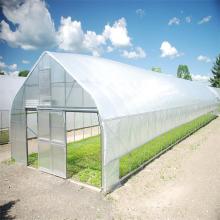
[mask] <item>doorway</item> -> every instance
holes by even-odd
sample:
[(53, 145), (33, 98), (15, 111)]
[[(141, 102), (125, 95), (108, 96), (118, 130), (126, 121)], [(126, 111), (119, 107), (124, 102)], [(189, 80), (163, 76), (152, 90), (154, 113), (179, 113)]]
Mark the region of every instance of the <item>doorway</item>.
[(76, 181), (81, 182), (98, 187), (101, 187), (101, 165), (102, 159), (100, 131), (100, 126), (97, 112), (87, 111), (82, 111), (80, 112), (66, 112), (66, 117), (67, 125), (66, 129), (67, 143), (67, 177)]
[(38, 166), (38, 144), (37, 139), (38, 135), (37, 120), (37, 110), (35, 109), (26, 109), (26, 134), (27, 142), (26, 140), (27, 148), (27, 165), (33, 167), (37, 168)]

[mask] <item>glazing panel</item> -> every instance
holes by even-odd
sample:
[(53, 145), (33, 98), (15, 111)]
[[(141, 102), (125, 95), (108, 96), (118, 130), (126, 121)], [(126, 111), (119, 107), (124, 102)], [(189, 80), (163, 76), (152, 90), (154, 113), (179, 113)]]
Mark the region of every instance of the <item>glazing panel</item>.
[(65, 145), (58, 144), (52, 143), (51, 144), (52, 153), (53, 161), (53, 173), (58, 176), (65, 178), (66, 178), (66, 149)]
[(83, 114), (85, 113), (76, 112), (75, 115), (75, 129), (83, 128)]
[(50, 142), (48, 141), (46, 141), (42, 140), (42, 141), (38, 139), (38, 163), (39, 163), (38, 165), (40, 169), (47, 171), (51, 171), (52, 167), (52, 163), (50, 162), (52, 161), (51, 152)]
[(1, 116), (1, 125), (0, 123), (1, 128), (8, 128), (9, 126), (9, 111), (2, 111), (0, 112)]
[(65, 106), (65, 83), (54, 83), (51, 85), (52, 99), (52, 104), (53, 106), (57, 106), (61, 107)]
[(66, 112), (66, 127), (67, 131), (75, 129), (74, 128), (74, 116), (75, 118), (74, 114), (76, 113), (72, 112)]
[(50, 73), (50, 69), (44, 69), (39, 71), (39, 82), (40, 98), (40, 104), (43, 105), (49, 105), (50, 103), (51, 95), (50, 86), (51, 80)]
[(38, 136), (37, 133), (38, 133), (37, 122), (37, 112), (31, 111), (33, 112), (27, 112), (27, 130), (28, 138), (34, 138)]
[(98, 125), (99, 124), (98, 117), (97, 113), (91, 113), (92, 115), (92, 123), (93, 127), (94, 125)]
[(72, 84), (66, 84), (66, 105), (69, 107), (82, 107), (83, 105), (83, 91), (81, 87), (75, 82)]
[(96, 107), (96, 106), (93, 100), (89, 94), (84, 90), (84, 107)]
[(51, 81), (52, 83), (57, 82), (65, 82), (65, 71), (62, 66), (58, 64), (55, 60), (51, 60), (50, 62), (51, 72)]
[(39, 110), (38, 113), (38, 130), (39, 138), (48, 139), (50, 139), (50, 134), (49, 117), (49, 112), (47, 111)]
[(93, 113), (83, 113), (84, 121), (84, 127), (90, 127), (91, 125), (91, 114)]
[(17, 162), (25, 164), (27, 164), (26, 144), (26, 121), (25, 112), (24, 112), (21, 110), (15, 110), (13, 114), (13, 120), (11, 124), (13, 127), (12, 131), (13, 131), (11, 135), (15, 135), (11, 137), (12, 151), (12, 159), (13, 157), (16, 161)]
[(66, 143), (65, 142), (65, 134), (66, 136), (65, 129), (65, 125), (64, 121), (65, 113), (61, 112), (50, 112), (51, 122), (51, 141), (56, 142)]

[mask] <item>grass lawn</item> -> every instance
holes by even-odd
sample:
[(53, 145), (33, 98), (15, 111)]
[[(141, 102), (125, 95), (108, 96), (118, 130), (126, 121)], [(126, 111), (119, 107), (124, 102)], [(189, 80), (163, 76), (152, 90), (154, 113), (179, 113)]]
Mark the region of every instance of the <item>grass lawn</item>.
[[(69, 143), (67, 147), (67, 173), (68, 177), (90, 184), (100, 187), (101, 183), (101, 155), (100, 140), (100, 136), (96, 136), (94, 137), (90, 137), (86, 139), (75, 142)], [(138, 167), (142, 164), (150, 159), (156, 155), (162, 150), (166, 149), (171, 145), (176, 143), (184, 137), (192, 133), (215, 118), (217, 117), (211, 114), (207, 114), (190, 122), (180, 126), (156, 138), (134, 150), (130, 153), (120, 158), (120, 177), (122, 177)], [(29, 156), (29, 161), (32, 166), (37, 166), (37, 154), (35, 153)]]
[(3, 144), (4, 144), (8, 143), (9, 139), (9, 134), (8, 130), (1, 130), (0, 133), (0, 145)]

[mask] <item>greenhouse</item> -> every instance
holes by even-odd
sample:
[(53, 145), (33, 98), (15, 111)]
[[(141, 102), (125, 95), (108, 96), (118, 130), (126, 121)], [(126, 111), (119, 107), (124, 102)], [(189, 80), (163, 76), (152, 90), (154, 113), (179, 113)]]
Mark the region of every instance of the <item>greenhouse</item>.
[(5, 144), (9, 142), (9, 137), (10, 111), (12, 104), (14, 98), (16, 94), (21, 87), (24, 82), (25, 78), (23, 77), (12, 76), (6, 75), (0, 75), (0, 145)]
[[(67, 53), (44, 52), (37, 61), (14, 100), (11, 112), (11, 135), (12, 157), (15, 161), (28, 165), (32, 159), (30, 152), (37, 157), (37, 165), (40, 170), (67, 179), (71, 172), (75, 174), (77, 169), (85, 168), (79, 179), (83, 179), (89, 171), (91, 176), (100, 175), (100, 183), (95, 185), (100, 186), (104, 192), (108, 192), (120, 183), (122, 176), (120, 172), (120, 159), (147, 143), (173, 129), (190, 122), (204, 115), (211, 113), (215, 115), (219, 109), (220, 97), (220, 91), (195, 82), (179, 79), (169, 75), (149, 71), (117, 62), (97, 57)], [(35, 134), (37, 138), (37, 145), (34, 154), (30, 148), (29, 143), (30, 135), (28, 131), (33, 130), (29, 124), (31, 114), (35, 121)], [(80, 159), (81, 154), (87, 155), (94, 144), (98, 144), (94, 154)], [(89, 146), (79, 152), (79, 148), (87, 142), (91, 142)], [(90, 165), (100, 172), (91, 172)], [(93, 163), (99, 157), (100, 164)], [(84, 166), (84, 162), (89, 160), (88, 164)], [(124, 173), (127, 175), (132, 169)]]

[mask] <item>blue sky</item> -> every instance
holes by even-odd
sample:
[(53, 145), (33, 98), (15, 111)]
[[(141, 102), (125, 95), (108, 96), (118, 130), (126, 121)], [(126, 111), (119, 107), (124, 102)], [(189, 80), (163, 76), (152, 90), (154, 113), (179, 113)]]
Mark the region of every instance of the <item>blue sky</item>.
[(44, 50), (69, 52), (90, 54), (96, 56), (100, 56), (149, 69), (153, 66), (160, 66), (163, 72), (171, 74), (176, 74), (176, 70), (179, 64), (187, 64), (191, 73), (198, 79), (203, 79), (203, 77), (211, 74), (210, 70), (213, 64), (215, 58), (220, 52), (220, 1), (215, 0), (189, 1), (191, 0), (179, 1), (175, 0), (167, 1), (133, 1), (129, 0), (113, 1), (90, 0), (85, 1), (55, 0), (48, 0), (44, 2), (37, 0), (19, 0), (13, 1), (0, 0), (3, 6), (0, 13), (1, 19), (0, 40), (0, 68), (7, 72), (14, 74), (19, 70), (30, 69), (39, 56)]

